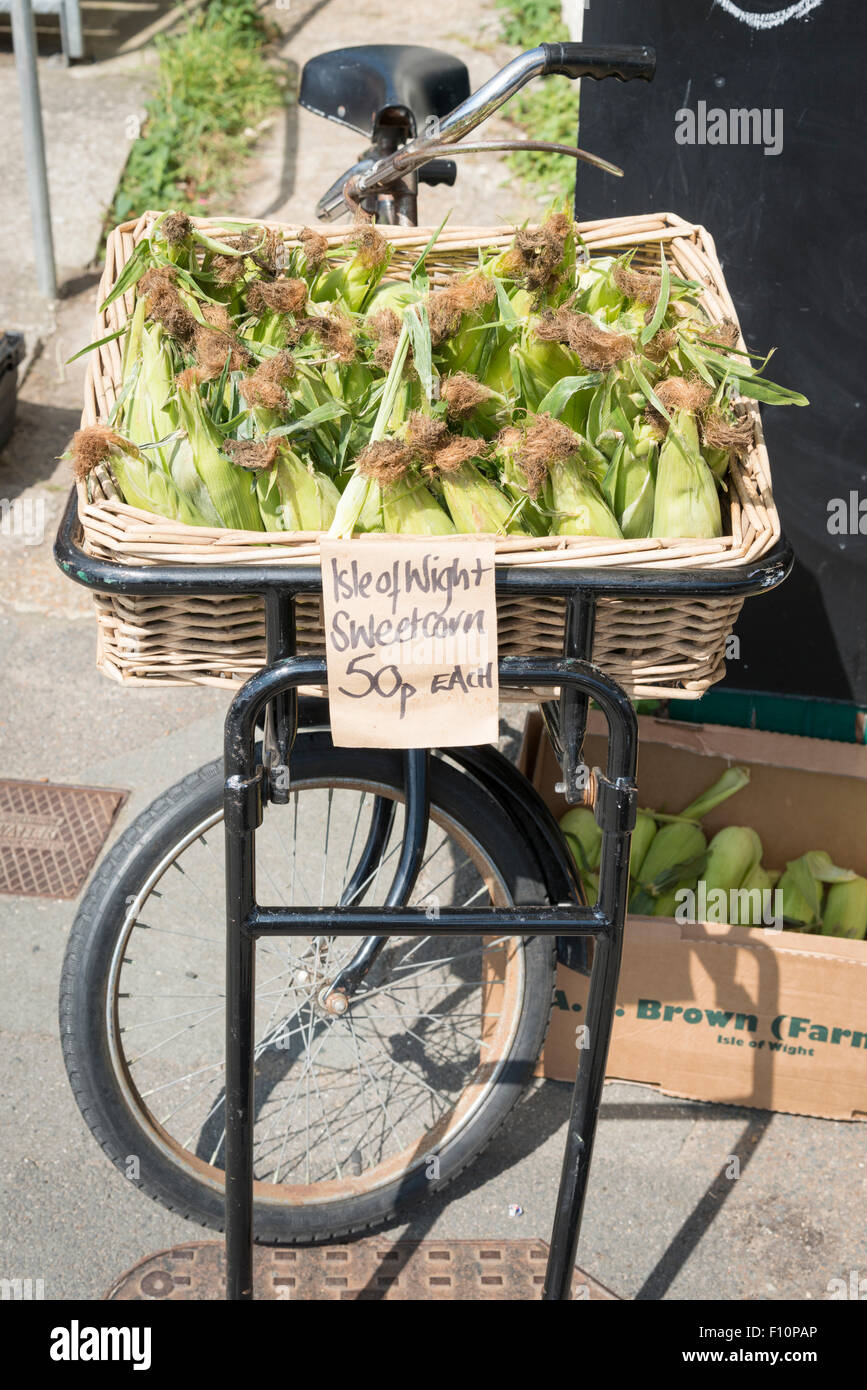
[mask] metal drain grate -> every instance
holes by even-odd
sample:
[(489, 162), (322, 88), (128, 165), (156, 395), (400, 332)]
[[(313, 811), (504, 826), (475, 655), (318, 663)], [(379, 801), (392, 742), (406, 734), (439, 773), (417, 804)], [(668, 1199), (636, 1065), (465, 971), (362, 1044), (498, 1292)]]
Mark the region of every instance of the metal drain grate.
[(68, 899), (76, 896), (96, 858), (117, 813), (127, 796), (125, 791), (34, 782), (3, 780), (0, 784), (0, 894)]
[[(254, 1288), (256, 1299), (298, 1301), (401, 1300), (436, 1301), (539, 1300), (549, 1248), (542, 1242), (527, 1240), (387, 1241), (369, 1237), (348, 1245), (299, 1248), (256, 1248), (254, 1255)], [(105, 1296), (107, 1300), (218, 1300), (225, 1297), (225, 1251), (222, 1243), (187, 1244), (147, 1257), (117, 1281)], [(574, 1299), (616, 1300), (618, 1296), (578, 1269), (572, 1285)]]

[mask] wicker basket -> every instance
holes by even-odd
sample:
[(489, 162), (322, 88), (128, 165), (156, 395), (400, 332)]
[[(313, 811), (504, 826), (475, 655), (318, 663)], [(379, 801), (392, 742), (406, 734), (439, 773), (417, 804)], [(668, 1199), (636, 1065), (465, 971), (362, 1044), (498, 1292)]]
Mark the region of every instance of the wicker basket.
[[(265, 656), (262, 602), (252, 597), (146, 598), (103, 593), (95, 597), (99, 626), (98, 667), (124, 684), (202, 684), (235, 687), (261, 667)], [(599, 601), (593, 659), (636, 697), (696, 698), (724, 674), (725, 645), (740, 610), (742, 599), (637, 599)], [(757, 408), (744, 404), (755, 416), (757, 443), (747, 459), (733, 464), (728, 484), (728, 534), (717, 541), (608, 540), (580, 537), (535, 539), (509, 538), (497, 541), (498, 558), (510, 565), (572, 567), (643, 566), (725, 568), (754, 561), (773, 547), (781, 534)], [(318, 538), (313, 534), (233, 532), (181, 525), (106, 498), (88, 500), (82, 486), (78, 498), (87, 552), (118, 562), (236, 563), (307, 564), (318, 559)], [(706, 286), (702, 302), (712, 320), (737, 319), (711, 239), (705, 230), (668, 213), (581, 224), (581, 232), (591, 252), (618, 252), (637, 246), (635, 265), (657, 266), (661, 242), (673, 270)], [(545, 655), (562, 653), (564, 613), (563, 599), (501, 599), (498, 610), (500, 655)], [(444, 229), (427, 264), (435, 283), (476, 263), (478, 248), (510, 244), (513, 228)], [(112, 340), (91, 354), (82, 423), (107, 421), (121, 382), (120, 342)], [(100, 303), (156, 215), (151, 213), (117, 228), (109, 237)], [(431, 234), (426, 228), (382, 228), (396, 246), (388, 276), (403, 279)], [(307, 597), (298, 601), (299, 650), (310, 655), (324, 652), (319, 602)], [(102, 338), (122, 325), (133, 304), (132, 291), (98, 317), (95, 337)], [(334, 245), (353, 233), (348, 229), (327, 234)], [(299, 230), (277, 224), (290, 244)], [(219, 238), (220, 222), (199, 223)]]

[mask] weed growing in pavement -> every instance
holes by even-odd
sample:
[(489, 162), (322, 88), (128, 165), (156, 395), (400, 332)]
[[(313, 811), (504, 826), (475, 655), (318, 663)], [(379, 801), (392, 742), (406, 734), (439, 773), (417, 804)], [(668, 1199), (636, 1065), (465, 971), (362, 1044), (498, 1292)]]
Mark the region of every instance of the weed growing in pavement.
[(276, 33), (263, 22), (253, 0), (212, 0), (209, 5), (189, 16), (181, 32), (154, 40), (158, 59), (156, 86), (146, 108), (145, 122), (128, 122), (127, 135), (133, 137), (130, 154), (108, 218), (110, 226), (149, 209), (173, 208), (201, 213), (210, 202), (228, 197), (235, 188), (242, 162), (258, 135), (263, 121), (288, 98), (284, 76), (269, 63), (268, 47)]

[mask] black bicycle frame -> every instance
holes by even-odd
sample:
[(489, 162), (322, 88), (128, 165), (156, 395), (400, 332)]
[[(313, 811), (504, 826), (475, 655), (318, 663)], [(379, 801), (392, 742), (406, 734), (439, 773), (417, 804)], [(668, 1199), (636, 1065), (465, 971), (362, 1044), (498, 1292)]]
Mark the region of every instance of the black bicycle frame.
[[(594, 813), (603, 832), (598, 897), (594, 906), (585, 905), (560, 832), (531, 787), (492, 750), (442, 750), (484, 782), (513, 814), (524, 787), (522, 827), (550, 883), (558, 885), (563, 897), (542, 907), (440, 909), (436, 929), (444, 934), (552, 935), (564, 941), (590, 937), (595, 942), (586, 1019), (588, 1046), (579, 1057), (542, 1299), (568, 1300), (614, 1012), (627, 899), (630, 839), (636, 813), (637, 719), (625, 691), (591, 663), (595, 613), (599, 598), (744, 597), (776, 587), (791, 570), (792, 553), (783, 539), (772, 553), (751, 565), (724, 570), (497, 568), (497, 595), (562, 596), (566, 602), (564, 652), (561, 659), (510, 658), (499, 661), (499, 681), (505, 688), (559, 688), (558, 702), (546, 706), (547, 721), (563, 766), (567, 800), (581, 801), (586, 784), (581, 761), (587, 708), (591, 698), (601, 707), (608, 725), (607, 767), (594, 770)], [(298, 908), (257, 903), (254, 839), (267, 801), (285, 801), (298, 722), (298, 687), (327, 683), (326, 662), (296, 654), (295, 601), (299, 595), (322, 592), (318, 565), (283, 568), (271, 565), (122, 565), (88, 556), (78, 543), (77, 501), (73, 491), (59, 529), (54, 555), (65, 574), (94, 591), (170, 596), (208, 594), (261, 595), (265, 605), (267, 662), (234, 696), (225, 723), (226, 952), (226, 1234), (228, 1299), (253, 1298), (254, 1179), (253, 1162), (255, 944), (261, 936), (356, 935), (372, 939), (429, 933), (431, 924), (423, 908), (407, 907), (421, 861), (429, 811), (429, 753), (418, 749), (404, 753), (404, 830), (397, 869), (384, 906), (341, 905)], [(391, 827), (373, 823), (355, 877)], [(267, 754), (257, 763), (256, 724), (265, 716)]]

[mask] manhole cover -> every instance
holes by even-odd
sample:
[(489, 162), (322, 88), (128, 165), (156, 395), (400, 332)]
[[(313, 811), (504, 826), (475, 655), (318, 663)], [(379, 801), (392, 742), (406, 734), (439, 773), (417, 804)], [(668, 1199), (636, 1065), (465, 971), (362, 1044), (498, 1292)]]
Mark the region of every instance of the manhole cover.
[(21, 896), (38, 896), (67, 899), (75, 897), (94, 862), (115, 817), (127, 794), (123, 791), (35, 782), (3, 780), (0, 784), (0, 893)]
[[(544, 1242), (527, 1240), (389, 1241), (369, 1237), (347, 1245), (300, 1248), (257, 1247), (254, 1253), (254, 1288), (256, 1299), (301, 1301), (324, 1300), (440, 1300), (539, 1300), (549, 1251)], [(186, 1244), (145, 1258), (117, 1281), (105, 1296), (107, 1300), (217, 1300), (225, 1298), (225, 1250), (222, 1242)], [(576, 1269), (572, 1295), (576, 1299), (617, 1300), (617, 1296), (582, 1271)]]

